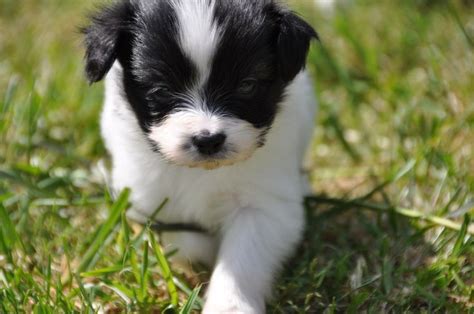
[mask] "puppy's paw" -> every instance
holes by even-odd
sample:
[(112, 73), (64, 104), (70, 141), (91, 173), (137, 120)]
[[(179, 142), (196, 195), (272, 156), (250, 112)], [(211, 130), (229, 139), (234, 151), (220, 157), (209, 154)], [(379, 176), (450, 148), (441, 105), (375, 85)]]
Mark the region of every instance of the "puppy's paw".
[(225, 294), (219, 294), (219, 296), (215, 295), (209, 295), (204, 307), (203, 314), (264, 314), (264, 304), (260, 305), (256, 303), (252, 304), (245, 300), (242, 300), (237, 297), (238, 296)]
[(243, 307), (232, 305), (216, 304), (208, 305), (207, 302), (202, 313), (205, 314), (259, 314), (263, 313), (256, 309), (249, 307)]

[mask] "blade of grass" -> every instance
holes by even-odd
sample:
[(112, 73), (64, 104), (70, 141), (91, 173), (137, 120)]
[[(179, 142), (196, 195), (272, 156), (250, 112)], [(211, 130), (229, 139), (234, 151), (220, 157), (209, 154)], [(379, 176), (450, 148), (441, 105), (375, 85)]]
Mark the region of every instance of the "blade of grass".
[(19, 172), (11, 170), (0, 170), (0, 179), (7, 180), (11, 182), (19, 185), (27, 189), (29, 194), (39, 197), (50, 197), (54, 198), (56, 195), (53, 193), (37, 188), (36, 184), (28, 180), (22, 176)]
[(119, 234), (118, 240), (117, 242), (119, 243), (121, 252), (120, 251), (122, 262), (123, 263), (125, 263), (126, 259), (128, 258), (130, 241), (130, 227), (126, 218), (126, 214), (124, 211), (121, 216), (121, 230)]
[(112, 290), (114, 292), (128, 305), (132, 303), (131, 299), (133, 298), (133, 293), (128, 289), (122, 285), (121, 285), (117, 283), (111, 283), (109, 284), (103, 284), (103, 286), (108, 288)]
[(1, 227), (0, 231), (4, 236), (5, 244), (11, 249), (14, 245), (18, 238), (14, 225), (11, 220), (3, 204), (0, 204), (0, 227)]
[(112, 274), (117, 273), (123, 271), (126, 267), (123, 266), (125, 265), (117, 265), (109, 267), (81, 273), (80, 276), (84, 278), (93, 277), (98, 277)]
[[(169, 200), (170, 199), (165, 199), (160, 205), (149, 219), (149, 221), (153, 222), (155, 218), (161, 210), (165, 207)], [(146, 228), (143, 228), (139, 234), (134, 238), (132, 242), (132, 246), (134, 246), (138, 244), (143, 238), (143, 237), (147, 230)]]
[(6, 238), (1, 230), (0, 231), (0, 252), (1, 252), (6, 255), (6, 256), (8, 263), (13, 264), (14, 264), (13, 256), (11, 248), (7, 245), (7, 240), (4, 238)]
[(48, 298), (52, 303), (51, 289), (52, 271), (52, 261), (51, 256), (48, 256), (48, 264), (47, 266), (45, 279), (46, 283), (46, 293)]
[(365, 200), (370, 198), (377, 193), (382, 190), (389, 185), (400, 180), (402, 178), (412, 170), (416, 164), (416, 160), (412, 159), (407, 163), (399, 170), (395, 172), (385, 181), (378, 185), (371, 191), (359, 199), (364, 200)]
[(102, 247), (107, 238), (112, 232), (118, 223), (122, 214), (122, 212), (126, 210), (129, 205), (129, 199), (130, 191), (127, 189), (122, 192), (117, 200), (112, 207), (110, 213), (109, 217), (105, 223), (101, 227), (99, 231), (94, 238), (89, 248), (84, 255), (83, 259), (78, 268), (78, 272), (83, 272), (90, 269), (93, 265), (93, 261), (98, 253)]
[(199, 286), (195, 288), (192, 293), (189, 297), (187, 301), (184, 305), (180, 312), (180, 314), (191, 314), (197, 302), (198, 298), (201, 288), (201, 286)]
[(138, 261), (137, 252), (135, 247), (133, 246), (131, 246), (129, 250), (129, 261), (131, 266), (132, 272), (137, 282), (140, 282), (140, 269)]
[(460, 231), (457, 239), (453, 248), (452, 253), (453, 256), (459, 256), (462, 250), (465, 238), (467, 234), (471, 219), (470, 220), (470, 215), (466, 214), (464, 217), (464, 220)]
[(357, 162), (361, 161), (361, 157), (358, 151), (347, 141), (345, 136), (344, 133), (344, 129), (339, 120), (339, 119), (335, 113), (330, 113), (329, 117), (327, 119), (326, 124), (331, 127), (332, 127), (335, 132), (338, 139), (342, 145), (345, 150), (353, 160), (353, 161)]
[[(176, 277), (174, 277), (174, 282), (176, 286), (179, 290), (183, 292), (189, 297), (193, 292), (186, 284), (185, 282)], [(203, 300), (198, 296), (196, 302), (198, 306), (202, 308), (203, 304)]]
[(393, 276), (392, 274), (393, 270), (393, 266), (392, 262), (388, 256), (383, 257), (382, 272), (382, 285), (384, 290), (386, 294), (389, 294), (393, 287)]
[(140, 297), (142, 302), (145, 302), (147, 297), (147, 292), (149, 276), (148, 265), (149, 267), (149, 260), (148, 256), (149, 250), (149, 245), (148, 241), (145, 241), (144, 246), (144, 250), (143, 257), (142, 266), (140, 274)]
[(79, 291), (87, 307), (87, 312), (85, 313), (96, 313), (92, 304), (93, 302), (91, 299), (89, 294), (85, 288), (79, 276), (75, 276), (76, 281), (79, 287)]
[(170, 296), (171, 300), (171, 304), (176, 308), (178, 307), (178, 293), (175, 284), (173, 280), (173, 276), (168, 262), (162, 249), (159, 245), (157, 245), (155, 237), (152, 231), (149, 228), (148, 233), (153, 251), (160, 266), (162, 273), (164, 279), (167, 284), (168, 292)]

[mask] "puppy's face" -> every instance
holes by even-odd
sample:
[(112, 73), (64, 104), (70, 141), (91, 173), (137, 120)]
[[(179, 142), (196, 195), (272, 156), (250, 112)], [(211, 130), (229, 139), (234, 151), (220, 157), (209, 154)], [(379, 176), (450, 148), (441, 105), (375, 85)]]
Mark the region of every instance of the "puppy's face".
[(86, 39), (86, 72), (91, 82), (101, 80), (117, 58), (122, 67), (122, 83), (124, 93), (147, 139), (158, 154), (170, 162), (178, 165), (211, 169), (248, 159), (265, 141), (265, 136), (271, 128), (286, 87), (303, 68), (310, 40), (317, 35), (311, 27), (295, 15), (269, 0), (132, 0), (120, 2), (99, 12), (92, 20), (92, 25), (85, 29)]

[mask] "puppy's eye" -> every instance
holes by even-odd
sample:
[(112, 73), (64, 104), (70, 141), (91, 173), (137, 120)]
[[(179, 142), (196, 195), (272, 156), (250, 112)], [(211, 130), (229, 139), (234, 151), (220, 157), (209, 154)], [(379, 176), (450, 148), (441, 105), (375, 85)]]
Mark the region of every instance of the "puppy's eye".
[(258, 81), (255, 79), (244, 79), (240, 84), (238, 88), (238, 92), (242, 94), (247, 96), (252, 95), (257, 91), (258, 87)]
[(168, 86), (164, 85), (159, 85), (150, 90), (146, 95), (146, 100), (152, 102), (152, 101), (156, 101), (165, 97), (170, 93), (170, 89)]

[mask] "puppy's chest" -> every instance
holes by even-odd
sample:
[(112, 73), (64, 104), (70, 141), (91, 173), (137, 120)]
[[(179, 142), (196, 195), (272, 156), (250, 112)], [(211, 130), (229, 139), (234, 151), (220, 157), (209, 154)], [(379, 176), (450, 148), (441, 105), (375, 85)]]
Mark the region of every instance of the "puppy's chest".
[(164, 171), (161, 175), (157, 176), (152, 184), (143, 189), (136, 188), (134, 198), (138, 206), (141, 203), (146, 204), (146, 214), (150, 216), (163, 200), (168, 199), (166, 205), (158, 214), (157, 218), (165, 222), (195, 222), (207, 227), (211, 228), (222, 223), (236, 210), (242, 207), (248, 206), (249, 201), (246, 196), (246, 188), (237, 180), (230, 179), (228, 174), (211, 175), (205, 172), (193, 171), (183, 173), (179, 171)]
[(240, 196), (236, 193), (216, 192), (197, 195), (183, 195), (177, 196), (170, 200), (166, 208), (160, 214), (158, 218), (168, 222), (175, 222), (198, 223), (207, 228), (213, 229), (225, 222), (225, 221), (233, 212), (241, 207)]

